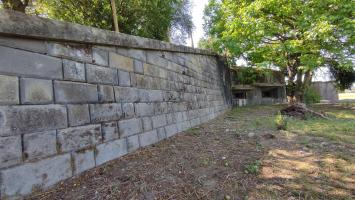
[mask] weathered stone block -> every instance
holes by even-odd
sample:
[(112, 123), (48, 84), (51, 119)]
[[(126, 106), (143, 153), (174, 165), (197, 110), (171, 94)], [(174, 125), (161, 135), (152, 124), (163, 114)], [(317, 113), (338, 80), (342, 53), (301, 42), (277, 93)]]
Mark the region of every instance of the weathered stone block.
[(153, 105), (154, 107), (154, 111), (155, 115), (164, 114), (168, 112), (168, 104), (165, 102), (162, 102), (158, 103), (154, 103)]
[(82, 104), (84, 105), (68, 105), (68, 115), (69, 125), (72, 126), (77, 126), (86, 124), (90, 123), (90, 119), (89, 106), (86, 104)]
[(64, 78), (65, 80), (78, 81), (84, 81), (86, 80), (85, 75), (85, 67), (83, 63), (63, 59), (63, 66)]
[(125, 137), (129, 136), (142, 132), (142, 123), (140, 119), (131, 119), (127, 120), (119, 121), (118, 123), (120, 135), (121, 137)]
[(135, 113), (134, 104), (132, 103), (123, 103), (122, 105), (123, 117), (126, 118), (130, 118), (134, 117)]
[(111, 103), (107, 104), (92, 104), (90, 105), (90, 109), (91, 119), (92, 123), (101, 122), (112, 121), (119, 120), (122, 116), (122, 108), (120, 103)]
[(153, 116), (152, 119), (153, 124), (153, 128), (156, 128), (164, 126), (167, 124), (166, 117), (164, 114), (163, 115)]
[(134, 88), (126, 87), (114, 87), (116, 100), (118, 102), (138, 102), (139, 100), (139, 98), (138, 89)]
[(105, 163), (109, 161), (120, 157), (126, 154), (127, 154), (127, 145), (125, 137), (124, 139), (115, 140), (110, 142), (101, 144), (96, 147), (97, 151), (96, 158), (96, 165), (100, 165)]
[(124, 56), (111, 52), (109, 52), (109, 60), (110, 67), (121, 69), (131, 72), (134, 71), (133, 68), (133, 59), (128, 57)]
[(149, 131), (153, 129), (152, 120), (150, 117), (143, 117), (142, 120), (143, 131)]
[(51, 55), (59, 57), (68, 58), (72, 58), (78, 60), (89, 62), (93, 61), (92, 60), (92, 50), (87, 45), (81, 44), (64, 44), (48, 42), (47, 44), (48, 54)]
[(189, 121), (183, 121), (185, 122), (181, 122), (177, 124), (178, 131), (181, 132), (186, 130), (190, 128), (191, 126)]
[(99, 100), (101, 102), (113, 102), (115, 101), (114, 92), (113, 86), (105, 85), (100, 85), (98, 86)]
[(70, 154), (66, 154), (39, 161), (35, 163), (29, 163), (19, 166), (12, 168), (6, 169), (0, 172), (2, 182), (1, 185), (1, 198), (5, 199), (9, 197), (24, 195), (31, 193), (34, 188), (44, 189), (72, 176), (72, 171), (70, 159)]
[(130, 72), (130, 76), (131, 84), (132, 87), (136, 87), (137, 85), (136, 74), (132, 72)]
[(157, 102), (164, 101), (164, 98), (163, 91), (159, 90), (151, 90), (149, 93), (149, 100), (152, 102)]
[(75, 175), (79, 174), (85, 171), (95, 167), (95, 160), (94, 151), (89, 149), (88, 150), (84, 150), (76, 152), (75, 152), (72, 154), (74, 162), (74, 169), (73, 171)]
[(52, 79), (63, 79), (62, 68), (62, 61), (59, 59), (39, 54), (0, 46), (0, 73), (5, 73), (10, 74), (31, 76), (36, 77), (40, 77)]
[(138, 90), (139, 98), (140, 102), (150, 102), (150, 90), (144, 89), (140, 89)]
[(118, 83), (118, 79), (117, 70), (115, 69), (105, 67), (101, 67), (96, 65), (86, 64), (86, 68), (87, 80), (89, 83), (95, 83), (106, 84), (117, 85)]
[(119, 134), (118, 129), (117, 122), (110, 122), (108, 123), (103, 123), (102, 125), (102, 129), (103, 141), (105, 142), (117, 139), (119, 138)]
[(90, 147), (96, 144), (101, 141), (101, 129), (100, 125), (90, 125), (86, 126), (76, 127), (65, 129), (59, 130), (58, 133), (58, 143), (62, 152), (65, 152), (74, 150), (78, 150), (86, 147)]
[(55, 81), (54, 84), (55, 98), (55, 102), (58, 103), (79, 103), (94, 102), (98, 102), (98, 94), (97, 87), (96, 85), (81, 83), (66, 82), (60, 81)]
[(108, 51), (107, 51), (103, 49), (98, 48), (94, 48), (92, 49), (93, 57), (93, 62), (100, 65), (108, 66)]
[(153, 144), (159, 141), (158, 137), (157, 132), (158, 131), (154, 130), (152, 131), (151, 131), (140, 134), (139, 135), (140, 146), (143, 147)]
[(136, 103), (135, 105), (135, 109), (136, 115), (141, 117), (144, 116), (150, 116), (154, 115), (154, 105), (151, 103)]
[(12, 136), (8, 137), (0, 137), (0, 168), (2, 168), (17, 164), (21, 162), (22, 160), (22, 151), (21, 140), (21, 136)]
[(138, 135), (135, 135), (127, 137), (127, 146), (128, 152), (132, 152), (136, 150), (140, 147), (139, 143), (139, 139)]
[(159, 128), (157, 130), (158, 139), (159, 141), (162, 140), (166, 138), (166, 135), (165, 128), (163, 127)]
[(170, 137), (174, 135), (179, 132), (178, 129), (177, 125), (175, 124), (171, 124), (173, 125), (169, 125), (165, 127), (166, 135), (168, 137)]
[(13, 104), (19, 104), (19, 85), (18, 78), (13, 76), (10, 76), (0, 75), (0, 105), (3, 104), (8, 104), (6, 105)]
[(67, 127), (67, 114), (65, 106), (57, 105), (43, 105), (41, 106), (14, 106), (8, 107), (4, 106), (0, 106), (0, 136), (4, 136), (15, 135), (23, 133), (30, 133), (43, 131), (48, 130), (52, 130)]
[(43, 53), (43, 54), (46, 53), (47, 50), (46, 45), (44, 40), (36, 40), (10, 36), (0, 36), (0, 43), (2, 46), (13, 47), (13, 48), (26, 50), (34, 52)]
[(118, 70), (118, 75), (119, 85), (122, 86), (131, 86), (131, 83), (130, 76), (129, 72), (123, 71), (122, 70)]
[(152, 77), (145, 76), (140, 74), (136, 74), (136, 84), (138, 88), (151, 88), (151, 84), (150, 80), (151, 80), (150, 78)]
[(55, 131), (38, 132), (40, 133), (25, 134), (23, 137), (24, 157), (29, 160), (46, 157), (51, 155), (55, 155), (57, 153), (56, 148), (56, 131), (54, 130)]
[(175, 113), (168, 113), (166, 116), (167, 120), (167, 124), (172, 124), (176, 122)]
[(21, 96), (21, 103), (24, 104), (45, 104), (52, 103), (53, 101), (53, 90), (52, 81), (50, 80), (45, 80), (29, 78), (21, 78), (20, 80)]
[(144, 74), (143, 62), (136, 60), (134, 60), (134, 72), (140, 74)]

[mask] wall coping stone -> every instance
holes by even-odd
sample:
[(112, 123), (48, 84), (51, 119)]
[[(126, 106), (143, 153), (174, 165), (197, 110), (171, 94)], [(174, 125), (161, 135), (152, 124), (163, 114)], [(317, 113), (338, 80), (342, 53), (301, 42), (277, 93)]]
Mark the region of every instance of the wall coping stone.
[(33, 15), (27, 15), (23, 13), (9, 10), (0, 10), (0, 35), (9, 36), (14, 36), (23, 38), (42, 39), (53, 41), (68, 42), (73, 42), (86, 44), (125, 47), (136, 49), (153, 50), (186, 53), (216, 56), (212, 51), (188, 47), (189, 46), (177, 45), (157, 40), (134, 36), (122, 33), (116, 33), (112, 31), (100, 29), (92, 27), (66, 22), (53, 20), (40, 17)]

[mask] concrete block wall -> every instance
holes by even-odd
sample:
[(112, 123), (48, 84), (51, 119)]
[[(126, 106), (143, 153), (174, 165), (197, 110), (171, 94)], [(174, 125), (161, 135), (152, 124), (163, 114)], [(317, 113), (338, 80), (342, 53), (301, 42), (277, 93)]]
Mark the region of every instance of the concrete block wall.
[[(27, 16), (16, 13), (0, 13), (0, 16), (15, 15), (17, 18), (0, 18), (0, 199), (12, 198), (26, 195), (37, 189), (45, 189), (60, 181), (120, 157), (138, 149), (155, 143), (214, 118), (227, 110), (230, 106), (230, 100), (225, 91), (229, 87), (228, 70), (216, 55), (182, 47), (170, 46), (166, 47), (160, 41), (149, 41), (154, 46), (164, 46), (157, 49), (144, 44), (140, 46), (130, 45), (124, 47), (119, 44), (99, 44), (91, 40), (71, 41), (58, 34), (54, 36), (48, 33), (39, 38), (31, 33), (21, 34), (21, 28), (14, 27), (12, 36), (8, 30), (2, 30), (4, 23), (15, 25), (14, 20), (26, 20)], [(62, 28), (60, 23), (33, 17), (34, 24), (40, 28)], [(112, 32), (97, 29), (89, 34), (108, 35)], [(66, 24), (66, 29), (79, 26), (74, 24)], [(82, 31), (86, 31), (89, 27), (80, 26)], [(115, 35), (116, 39), (122, 39), (121, 35)], [(31, 26), (27, 24), (27, 29), (32, 30)]]

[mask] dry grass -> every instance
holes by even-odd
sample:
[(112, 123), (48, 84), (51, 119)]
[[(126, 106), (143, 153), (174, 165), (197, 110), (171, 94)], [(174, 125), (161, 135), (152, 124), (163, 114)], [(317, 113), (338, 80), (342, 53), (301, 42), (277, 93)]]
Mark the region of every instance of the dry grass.
[(326, 112), (333, 120), (310, 119), (306, 121), (288, 119), (287, 129), (283, 131), (278, 131), (275, 125), (275, 115), (282, 106), (266, 106), (250, 107), (234, 109), (219, 118), (154, 145), (131, 154), (59, 184), (54, 188), (46, 192), (34, 194), (29, 199), (174, 199), (288, 199), (355, 199), (355, 144), (353, 140), (355, 136), (355, 112), (352, 104), (335, 106), (323, 105), (314, 108)]

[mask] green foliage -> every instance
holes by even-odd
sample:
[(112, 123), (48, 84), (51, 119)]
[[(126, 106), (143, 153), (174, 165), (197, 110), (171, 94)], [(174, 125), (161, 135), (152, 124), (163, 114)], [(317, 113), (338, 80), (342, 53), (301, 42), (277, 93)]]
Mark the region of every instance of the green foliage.
[(311, 87), (306, 87), (305, 91), (304, 89), (304, 94), (303, 96), (304, 102), (308, 105), (316, 103), (319, 103), (321, 99), (321, 96), (320, 95), (315, 88)]
[(256, 161), (252, 163), (245, 166), (245, 172), (249, 174), (252, 174), (257, 175), (260, 171), (261, 167), (261, 163), (262, 164), (260, 160), (256, 160)]
[(283, 115), (282, 115), (280, 111), (279, 110), (275, 118), (275, 123), (278, 130), (287, 130), (287, 121)]
[(272, 82), (273, 76), (272, 71), (268, 69), (262, 68), (242, 67), (237, 69), (236, 76), (234, 76), (236, 82), (240, 84), (253, 84), (257, 82)]
[[(209, 39), (205, 39), (215, 44), (207, 45), (223, 55), (231, 56), (234, 61), (240, 58), (246, 59), (251, 66), (258, 66), (262, 67), (277, 66), (288, 75), (288, 82), (291, 84), (298, 84), (297, 88), (301, 90), (303, 84), (308, 85), (308, 79), (303, 82), (302, 74), (312, 72), (317, 68), (321, 66), (327, 66), (331, 68), (335, 66), (339, 69), (349, 68), (352, 64), (353, 54), (355, 24), (353, 18), (355, 6), (352, 0), (314, 0), (310, 1), (296, 0), (211, 0), (205, 10), (205, 28)], [(344, 79), (337, 79), (339, 82)]]

